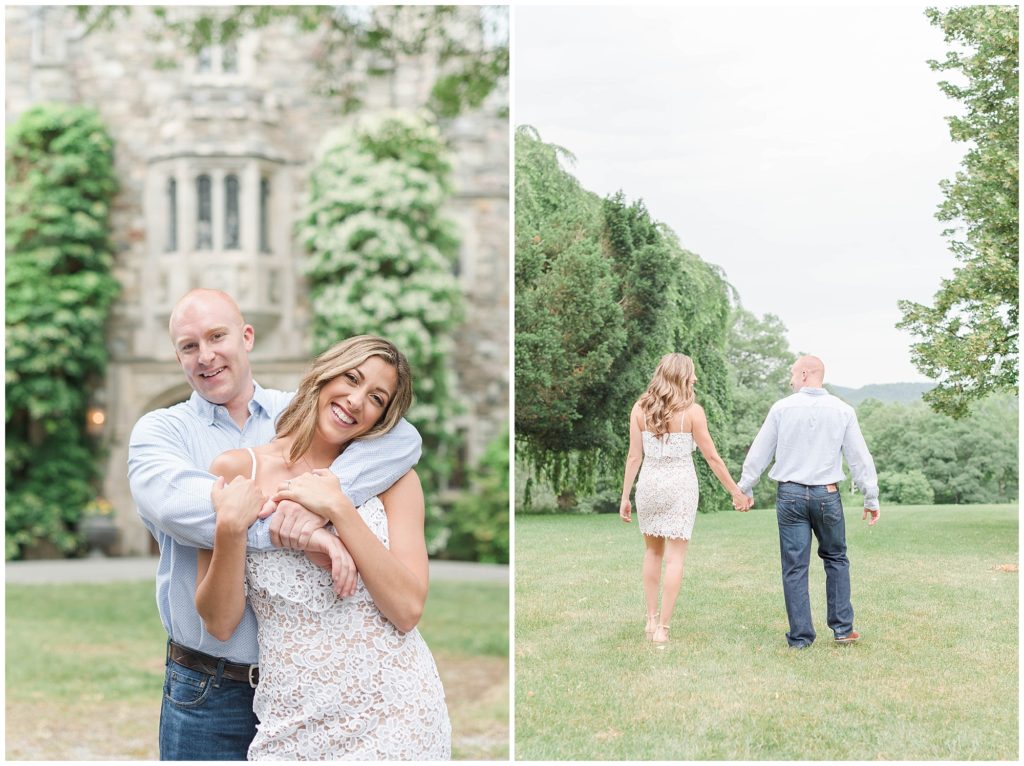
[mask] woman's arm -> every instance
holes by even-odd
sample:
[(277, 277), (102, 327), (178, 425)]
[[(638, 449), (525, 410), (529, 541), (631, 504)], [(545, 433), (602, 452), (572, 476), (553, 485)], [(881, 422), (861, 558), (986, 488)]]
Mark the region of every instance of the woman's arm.
[(706, 414), (701, 406), (694, 404), (688, 411), (694, 440), (709, 466), (724, 487), (732, 496), (734, 503), (738, 503), (741, 499), (746, 503), (746, 496), (732, 478), (724, 462), (718, 453), (708, 429)]
[(627, 522), (631, 521), (631, 506), (629, 498), (632, 487), (643, 460), (643, 450), (640, 423), (641, 412), (639, 402), (633, 406), (630, 416), (629, 439), (629, 448), (626, 459), (623, 488), (620, 503), (620, 517)]
[(424, 534), (424, 499), (418, 476), (411, 470), (380, 497), (387, 513), (390, 548), (386, 548), (364, 522), (356, 509), (343, 493), (335, 476), (326, 470), (319, 469), (313, 473), (294, 478), (280, 488), (274, 499), (290, 499), (323, 516), (332, 522), (339, 537), (352, 556), (365, 585), (381, 613), (401, 631), (411, 631), (418, 623), (423, 611), (428, 591), (428, 563)]
[(246, 450), (233, 450), (216, 457), (209, 471), (220, 477), (214, 487), (212, 495), (217, 516), (213, 551), (199, 549), (197, 555), (196, 607), (207, 631), (221, 642), (230, 639), (242, 618), (245, 607), (244, 583), (246, 547), (246, 532), (262, 505), (265, 498), (253, 481), (248, 479), (251, 469), (251, 460)]

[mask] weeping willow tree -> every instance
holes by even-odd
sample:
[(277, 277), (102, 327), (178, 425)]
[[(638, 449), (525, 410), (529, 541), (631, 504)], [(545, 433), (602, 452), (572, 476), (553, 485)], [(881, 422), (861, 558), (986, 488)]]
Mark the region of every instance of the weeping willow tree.
[[(631, 406), (644, 389), (662, 354), (678, 351), (694, 358), (700, 382), (697, 396), (707, 412), (712, 433), (721, 433), (728, 425), (730, 392), (725, 355), (729, 316), (727, 285), (717, 269), (681, 247), (672, 230), (653, 220), (642, 202), (629, 203), (621, 193), (604, 200), (584, 189), (559, 163), (573, 158), (567, 149), (544, 143), (533, 129), (521, 127), (516, 134), (516, 455), (558, 493), (620, 486), (622, 465), (628, 445), (628, 417)], [(703, 487), (701, 510), (727, 507), (726, 498), (703, 461), (696, 461)]]

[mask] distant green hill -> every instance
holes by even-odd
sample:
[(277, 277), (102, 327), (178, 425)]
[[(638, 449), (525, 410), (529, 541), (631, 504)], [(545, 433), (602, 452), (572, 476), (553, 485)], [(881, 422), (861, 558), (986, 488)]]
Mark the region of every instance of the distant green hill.
[(874, 399), (884, 402), (896, 402), (907, 403), (919, 400), (923, 394), (934, 387), (934, 383), (892, 383), (890, 384), (870, 384), (856, 389), (828, 384), (825, 385), (826, 389), (850, 404), (855, 406), (867, 399)]

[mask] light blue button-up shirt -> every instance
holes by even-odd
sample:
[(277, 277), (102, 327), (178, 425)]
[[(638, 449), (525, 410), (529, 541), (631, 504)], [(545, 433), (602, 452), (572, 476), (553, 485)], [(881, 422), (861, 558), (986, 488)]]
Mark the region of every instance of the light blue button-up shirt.
[(789, 481), (811, 486), (833, 484), (843, 480), (842, 460), (845, 455), (855, 484), (864, 495), (864, 508), (879, 510), (878, 482), (874, 464), (860, 429), (854, 409), (822, 388), (802, 387), (800, 391), (775, 403), (750, 448), (744, 462), (739, 486), (749, 496), (766, 467), (775, 459), (768, 478), (780, 482)]
[[(241, 623), (228, 641), (221, 642), (205, 631), (195, 606), (197, 548), (212, 549), (216, 522), (210, 493), (216, 478), (207, 471), (214, 458), (227, 450), (268, 444), (275, 435), (275, 424), (294, 394), (264, 389), (255, 383), (247, 421), (240, 429), (223, 406), (211, 404), (194, 392), (188, 401), (143, 415), (133, 429), (130, 439), (128, 463), (130, 488), (143, 522), (159, 543), (160, 555), (156, 577), (156, 597), (161, 620), (171, 639), (182, 646), (242, 664), (255, 664), (259, 659), (255, 616), (247, 604)], [(348, 498), (357, 506), (388, 488), (419, 461), (422, 440), (415, 428), (404, 419), (386, 435), (352, 443), (331, 466)], [(270, 550), (269, 519), (256, 522), (247, 533), (250, 549)]]

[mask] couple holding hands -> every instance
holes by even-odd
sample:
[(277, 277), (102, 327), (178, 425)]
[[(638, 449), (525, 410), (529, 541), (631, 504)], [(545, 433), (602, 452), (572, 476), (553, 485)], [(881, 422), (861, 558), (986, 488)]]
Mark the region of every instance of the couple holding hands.
[[(735, 510), (746, 512), (753, 506), (752, 490), (767, 466), (775, 460), (768, 477), (778, 482), (777, 505), (783, 588), (789, 624), (786, 638), (791, 648), (807, 648), (815, 639), (807, 587), (812, 534), (817, 540), (826, 575), (827, 623), (838, 643), (849, 644), (861, 637), (854, 629), (844, 515), (838, 484), (845, 478), (841, 464), (845, 455), (854, 482), (864, 497), (864, 517), (873, 526), (880, 516), (877, 475), (852, 407), (823, 389), (824, 364), (817, 356), (801, 356), (791, 367), (790, 387), (796, 392), (774, 404), (748, 451), (739, 483), (733, 481), (710, 436), (704, 410), (695, 400), (696, 375), (693, 361), (686, 355), (671, 352), (662, 358), (647, 389), (632, 408), (620, 514), (623, 521), (631, 522), (630, 491), (639, 471), (635, 497), (639, 522), (645, 545), (642, 571), (646, 610), (646, 635), (658, 647), (667, 645), (671, 618), (682, 581), (685, 559), (697, 512), (699, 489), (691, 453), (697, 447), (732, 499)], [(662, 588), (660, 613), (658, 609), (659, 584)]]

